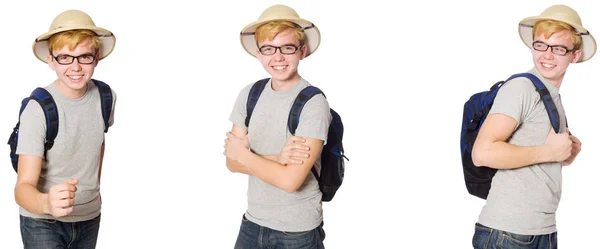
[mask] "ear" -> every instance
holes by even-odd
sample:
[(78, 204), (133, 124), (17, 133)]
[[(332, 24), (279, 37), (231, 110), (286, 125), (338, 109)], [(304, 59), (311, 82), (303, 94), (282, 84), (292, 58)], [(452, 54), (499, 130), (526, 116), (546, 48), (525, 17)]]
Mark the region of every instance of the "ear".
[(574, 55), (572, 60), (571, 63), (577, 63), (580, 59), (582, 55), (582, 51), (579, 49), (575, 51), (574, 50), (573, 55)]
[(99, 50), (97, 53), (96, 51), (95, 57), (96, 57), (94, 61), (94, 66), (95, 68), (98, 64), (100, 60), (100, 55)]
[(55, 70), (54, 59), (50, 53), (47, 56), (47, 63), (52, 70)]
[(257, 48), (255, 52), (256, 58), (260, 61), (262, 57), (262, 55), (259, 50), (259, 48)]
[(300, 48), (301, 53), (301, 57), (300, 60), (304, 59), (306, 57), (308, 49), (307, 45), (306, 44), (304, 45)]

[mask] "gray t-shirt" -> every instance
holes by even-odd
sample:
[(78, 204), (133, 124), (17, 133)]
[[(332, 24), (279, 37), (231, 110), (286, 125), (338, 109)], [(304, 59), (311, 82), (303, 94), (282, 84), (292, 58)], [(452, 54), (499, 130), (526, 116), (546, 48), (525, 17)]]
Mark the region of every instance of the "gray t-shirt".
[[(556, 212), (561, 196), (562, 179), (560, 162), (550, 162), (532, 165), (516, 169), (506, 170), (498, 170), (493, 179), (492, 184), (486, 204), (483, 208), (479, 218), (479, 223), (489, 227), (513, 233), (525, 235), (540, 235), (556, 232)], [(499, 91), (490, 113), (500, 113), (513, 118), (518, 121), (518, 125), (508, 142), (518, 146), (539, 146), (544, 144), (552, 127), (544, 104), (531, 81), (525, 78), (518, 78), (506, 83)], [(566, 122), (564, 110), (561, 101), (558, 88), (547, 82), (535, 69), (528, 71), (538, 77), (548, 89), (558, 110), (560, 118), (560, 133), (566, 132)]]
[[(86, 94), (78, 99), (69, 99), (62, 95), (56, 87), (56, 82), (44, 87), (53, 97), (57, 106), (59, 118), (59, 129), (53, 147), (47, 151), (47, 160), (42, 160), (42, 167), (37, 188), (41, 193), (48, 193), (52, 186), (63, 183), (70, 178), (79, 180), (75, 197), (74, 211), (66, 217), (55, 218), (50, 215), (39, 215), (33, 214), (20, 207), (20, 215), (33, 218), (54, 219), (64, 222), (75, 222), (93, 219), (100, 214), (101, 205), (99, 198), (100, 187), (98, 181), (101, 146), (104, 140), (104, 123), (101, 111), (100, 95), (95, 84), (89, 80)], [(16, 154), (44, 157), (44, 142), (46, 135), (46, 123), (42, 109), (36, 101), (30, 101), (20, 117), (19, 139)], [(113, 122), (116, 95), (113, 90), (113, 110), (110, 118), (109, 127)]]
[[(316, 179), (310, 171), (302, 185), (295, 193), (288, 193), (270, 184), (264, 182), (255, 176), (249, 176), (248, 189), (248, 207), (245, 215), (247, 219), (259, 225), (280, 231), (287, 231), (294, 232), (311, 230), (321, 224), (322, 216), (321, 193)], [(306, 80), (302, 79), (287, 91), (274, 91), (271, 86), (271, 81), (267, 84), (258, 101), (253, 112), (247, 129), (251, 149), (258, 155), (278, 155), (291, 135), (287, 127), (288, 115), (295, 98), (301, 90), (310, 85)], [(316, 95), (306, 103), (302, 111), (299, 124), (296, 131), (297, 136), (319, 139), (326, 142), (331, 116), (328, 103), (323, 95)], [(246, 108), (247, 99), (252, 83), (240, 91), (229, 120), (238, 127), (245, 128)], [(316, 167), (320, 169), (320, 160), (317, 160)]]

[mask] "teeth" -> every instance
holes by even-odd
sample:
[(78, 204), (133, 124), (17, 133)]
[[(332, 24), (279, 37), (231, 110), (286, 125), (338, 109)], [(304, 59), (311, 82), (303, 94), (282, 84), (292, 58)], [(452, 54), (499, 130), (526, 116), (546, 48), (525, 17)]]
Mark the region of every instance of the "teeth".
[(273, 68), (276, 70), (280, 71), (284, 69), (285, 68), (287, 67), (285, 66), (274, 66)]
[(67, 76), (70, 78), (76, 80), (80, 79), (82, 76)]
[(546, 68), (551, 68), (555, 66), (549, 64), (543, 63), (541, 63), (542, 66)]

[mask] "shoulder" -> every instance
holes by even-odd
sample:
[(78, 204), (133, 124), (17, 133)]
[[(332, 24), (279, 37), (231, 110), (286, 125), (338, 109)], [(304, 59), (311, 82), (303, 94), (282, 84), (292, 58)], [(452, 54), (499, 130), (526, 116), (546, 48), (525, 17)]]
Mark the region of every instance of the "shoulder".
[(535, 94), (536, 92), (535, 86), (533, 84), (530, 80), (524, 77), (519, 77), (510, 80), (504, 83), (504, 85), (500, 88), (499, 92), (508, 92), (514, 94)]
[[(300, 93), (308, 91), (310, 91), (306, 93), (313, 94), (311, 93), (316, 93), (310, 100), (306, 103), (316, 103), (313, 105), (321, 105), (319, 106), (327, 105), (328, 108), (328, 102), (326, 97), (326, 93), (323, 90), (316, 86), (311, 84), (307, 81), (303, 80), (304, 88), (302, 89)], [(313, 89), (309, 90), (308, 89), (309, 87)], [(319, 92), (321, 93), (317, 93), (315, 92)]]
[(329, 113), (330, 107), (327, 99), (324, 93), (317, 93), (311, 98), (306, 102), (303, 108), (303, 112), (314, 112), (325, 113)]

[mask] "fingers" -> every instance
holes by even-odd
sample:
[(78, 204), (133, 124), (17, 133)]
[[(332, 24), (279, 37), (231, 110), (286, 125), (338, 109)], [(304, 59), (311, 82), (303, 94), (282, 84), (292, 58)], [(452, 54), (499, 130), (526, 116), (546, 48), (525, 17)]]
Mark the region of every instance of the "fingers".
[(293, 149), (308, 151), (310, 150), (310, 147), (305, 145), (299, 144), (294, 144), (293, 147)]
[(66, 208), (61, 208), (53, 210), (52, 214), (51, 215), (55, 217), (60, 217), (68, 215), (73, 212), (73, 207), (70, 207)]
[(73, 191), (62, 191), (60, 192), (59, 192), (54, 195), (56, 197), (54, 198), (60, 200), (67, 199), (73, 199), (75, 196), (75, 192)]
[(294, 151), (298, 150), (305, 151), (310, 151), (310, 147), (305, 145), (299, 144), (289, 144), (285, 146), (283, 150), (286, 151)]
[(54, 201), (52, 206), (55, 208), (68, 208), (73, 206), (74, 204), (74, 198), (66, 198), (68, 199), (64, 199), (56, 200)]
[(582, 144), (580, 140), (575, 136), (572, 135), (570, 136), (569, 137), (574, 144), (582, 145), (580, 144)]
[(297, 136), (293, 136), (287, 141), (291, 141), (297, 143), (303, 143), (307, 140), (305, 138)]
[(59, 193), (62, 192), (76, 192), (77, 190), (77, 188), (75, 184), (71, 184), (70, 182), (66, 181), (66, 182), (62, 184), (56, 185), (53, 187), (55, 192)]
[(227, 132), (226, 135), (227, 139), (234, 138), (235, 137), (231, 132)]
[(68, 179), (65, 183), (73, 185), (77, 185), (79, 181), (75, 179)]
[(290, 157), (296, 157), (307, 158), (311, 155), (310, 154), (302, 151), (295, 150), (291, 152), (290, 153)]

